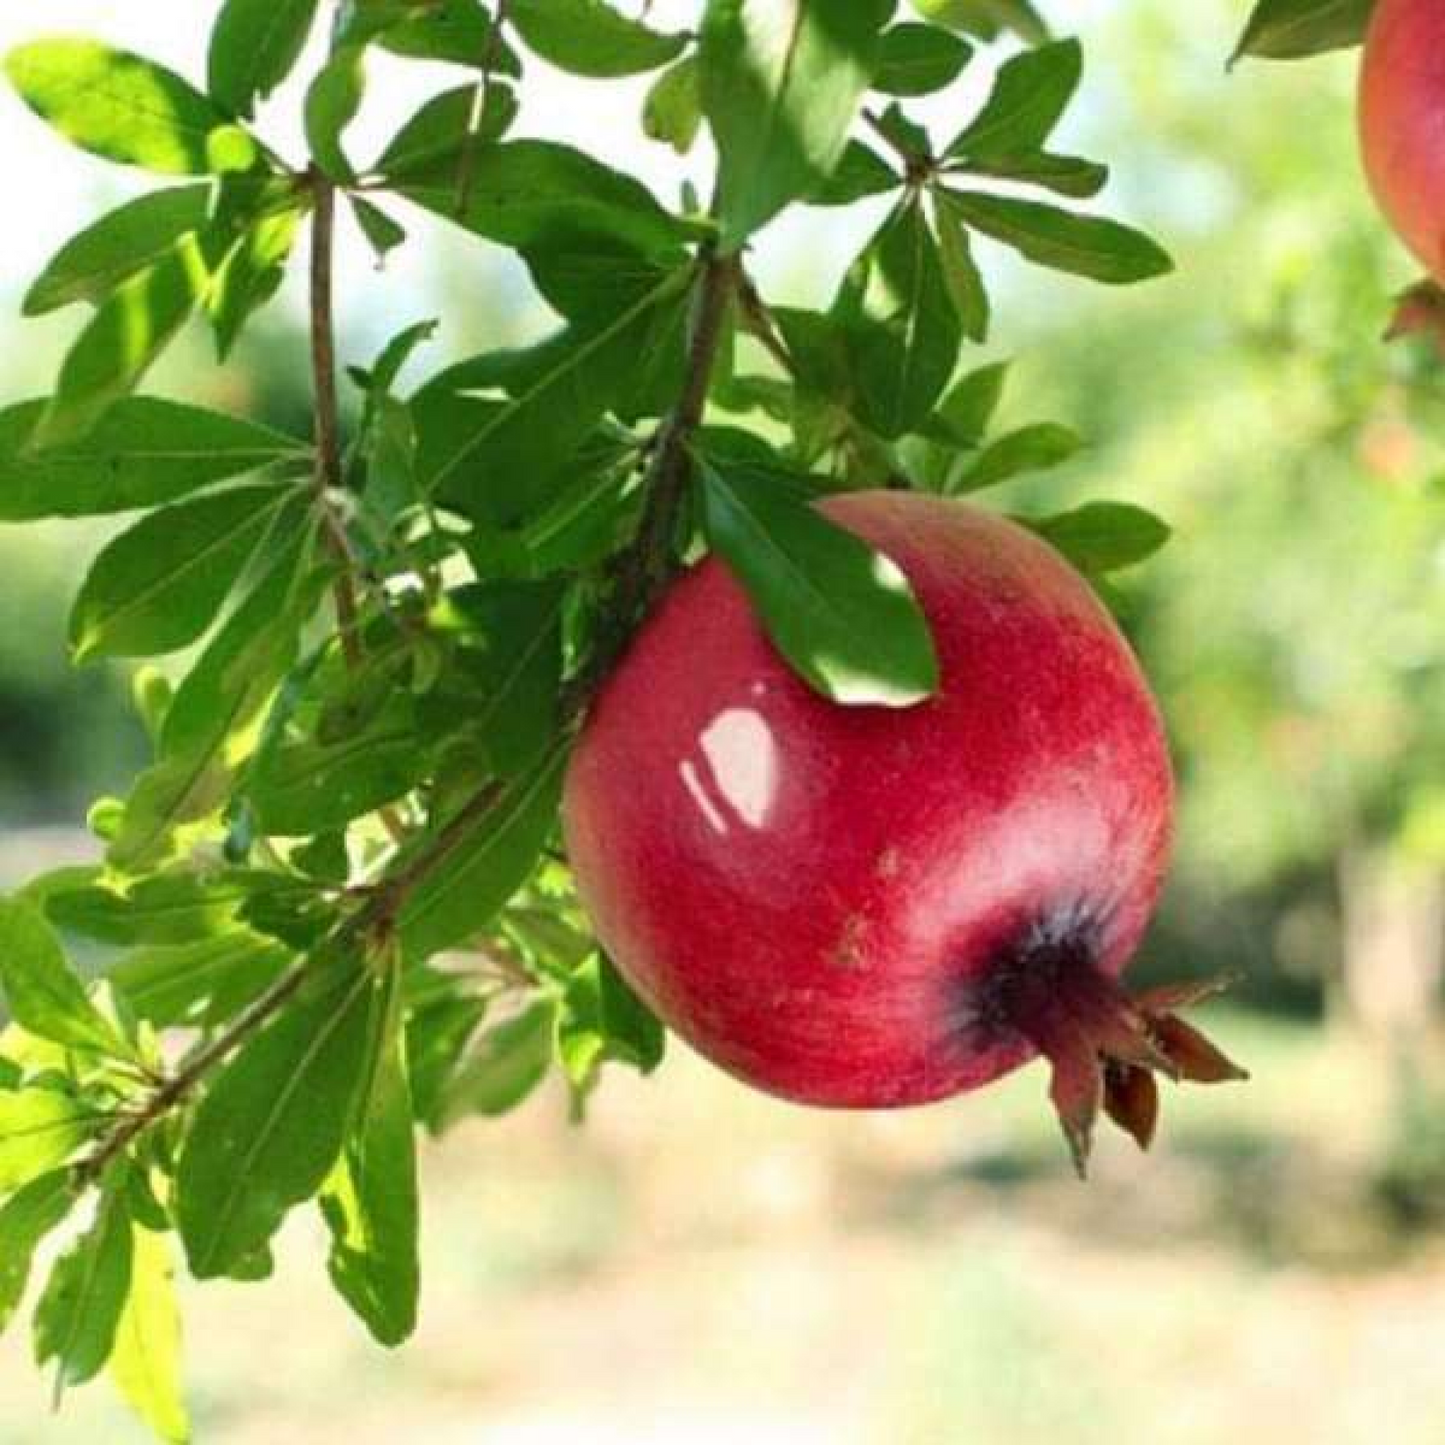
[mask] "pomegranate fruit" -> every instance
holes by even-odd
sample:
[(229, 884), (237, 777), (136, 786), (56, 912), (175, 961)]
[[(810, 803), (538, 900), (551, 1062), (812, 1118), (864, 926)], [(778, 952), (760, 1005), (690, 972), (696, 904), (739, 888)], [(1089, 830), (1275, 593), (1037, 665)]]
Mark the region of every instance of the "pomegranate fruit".
[(1146, 1146), (1158, 1111), (1152, 1071), (1214, 1082), (1241, 1073), (1172, 1010), (1210, 990), (1189, 987), (1131, 999), (1115, 981), (1134, 951), (1155, 905), (1170, 841), (1173, 783), (1158, 713), (1132, 654), (1088, 585), (1054, 550), (1020, 526), (965, 504), (900, 491), (832, 497), (822, 510), (891, 558), (909, 578), (933, 629), (943, 680), (936, 696), (908, 710), (834, 705), (802, 683), (769, 641), (742, 588), (718, 560), (706, 560), (672, 585), (597, 698), (569, 769), (564, 804), (565, 834), (581, 897), (615, 963), (660, 1016), (703, 1054), (746, 1081), (794, 1101), (851, 1108), (917, 1104), (979, 1087), (1042, 1054), (1052, 1066), (1052, 1095), (1081, 1173), (1100, 1105)]
[(1445, 6), (1438, 0), (1378, 0), (1367, 32), (1361, 73), (1358, 115), (1363, 158), (1370, 184), (1390, 224), (1437, 280), (1445, 282)]

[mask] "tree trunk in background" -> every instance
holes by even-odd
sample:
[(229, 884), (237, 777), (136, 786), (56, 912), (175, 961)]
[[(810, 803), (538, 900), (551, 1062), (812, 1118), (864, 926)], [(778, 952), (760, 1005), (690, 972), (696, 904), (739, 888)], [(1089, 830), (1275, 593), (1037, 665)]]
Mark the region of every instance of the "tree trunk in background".
[(1425, 1031), (1435, 1017), (1445, 965), (1445, 883), (1438, 869), (1420, 865), (1384, 848), (1358, 846), (1347, 849), (1340, 857), (1339, 877), (1342, 923), (1342, 1002), (1351, 1021), (1375, 1037), (1404, 1044)]

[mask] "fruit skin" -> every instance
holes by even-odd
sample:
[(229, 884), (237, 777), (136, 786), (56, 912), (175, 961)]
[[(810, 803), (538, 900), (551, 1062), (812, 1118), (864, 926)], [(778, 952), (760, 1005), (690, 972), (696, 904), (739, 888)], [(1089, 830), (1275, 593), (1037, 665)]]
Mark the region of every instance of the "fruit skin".
[[(900, 491), (835, 496), (822, 510), (893, 559), (909, 578), (933, 628), (943, 678), (940, 694), (913, 709), (841, 708), (810, 691), (771, 645), (738, 582), (714, 559), (676, 581), (598, 697), (569, 769), (564, 802), (565, 837), (582, 899), (615, 963), (662, 1018), (705, 1055), (754, 1086), (803, 1103), (855, 1107), (914, 1105), (981, 1086), (1045, 1051), (1072, 1058), (1066, 984), (1076, 976), (1128, 1008), (1105, 981), (1123, 970), (1151, 917), (1168, 855), (1174, 787), (1159, 716), (1135, 659), (1091, 589), (1052, 548), (1019, 526), (965, 504)], [(1072, 1087), (1087, 1094), (1103, 1076), (1091, 1045), (1083, 1054), (1091, 1078)]]
[(1445, 281), (1445, 7), (1436, 0), (1379, 0), (1366, 35), (1360, 79), (1358, 121), (1365, 169), (1376, 198), (1394, 229), (1437, 280)]

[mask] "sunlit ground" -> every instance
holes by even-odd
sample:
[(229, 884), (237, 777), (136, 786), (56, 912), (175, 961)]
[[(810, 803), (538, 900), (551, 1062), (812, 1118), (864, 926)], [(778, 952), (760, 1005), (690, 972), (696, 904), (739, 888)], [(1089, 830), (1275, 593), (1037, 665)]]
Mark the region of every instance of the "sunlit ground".
[[(1164, 1142), (1148, 1162), (1115, 1137), (1102, 1141), (1091, 1186), (1075, 1184), (1043, 1109), (1038, 1069), (977, 1098), (898, 1116), (834, 1115), (797, 1110), (753, 1095), (676, 1049), (659, 1081), (612, 1077), (585, 1132), (569, 1127), (558, 1095), (539, 1096), (513, 1120), (473, 1123), (428, 1152), (425, 1317), (416, 1339), (396, 1355), (373, 1349), (328, 1291), (319, 1225), (302, 1218), (289, 1233), (276, 1282), (186, 1289), (189, 1365), (200, 1441), (242, 1445), (546, 1444), (811, 1445), (1136, 1441), (1181, 1445), (1287, 1440), (1431, 1445), (1445, 1439), (1445, 1247), (1401, 1242), (1363, 1176), (1384, 1128), (1378, 1070), (1349, 1044), (1216, 1009), (1219, 1039), (1257, 1070), (1252, 1085), (1169, 1095)], [(104, 1381), (72, 1395), (55, 1419), (18, 1333), (0, 1350), (0, 1439), (8, 1445), (120, 1445), (145, 1438), (112, 1403)]]

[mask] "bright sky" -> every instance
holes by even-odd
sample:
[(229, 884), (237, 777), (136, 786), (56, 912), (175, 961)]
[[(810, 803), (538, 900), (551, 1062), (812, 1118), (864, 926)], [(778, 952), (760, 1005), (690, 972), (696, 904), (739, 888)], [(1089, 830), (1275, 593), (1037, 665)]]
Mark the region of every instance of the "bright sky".
[[(16, 297), (60, 243), (102, 208), (155, 183), (153, 179), (70, 149), (0, 86), (0, 126), (11, 215), (0, 233), (0, 313), (13, 316)], [(582, 84), (534, 65), (516, 133), (544, 135), (577, 144), (650, 183), (664, 200), (674, 200), (681, 179), (689, 173), (705, 193), (709, 163), (701, 147), (684, 167), (670, 150), (642, 138), (637, 118), (649, 80)], [(206, 36), (219, 0), (45, 0), (45, 4), (0, 6), (0, 51), (42, 34), (85, 34), (142, 52), (200, 83), (204, 77)], [(475, 266), (479, 285), (512, 286), (513, 271), (500, 270), (497, 251), (472, 244), (407, 246), (389, 262), (386, 277), (378, 284), (370, 255), (354, 236), (342, 247), (341, 323), (369, 346), (395, 327), (436, 312), (445, 287)], [(760, 275), (785, 274), (817, 288), (819, 295), (857, 245), (872, 213), (860, 207), (844, 219), (839, 212), (808, 212), (786, 217), (770, 231), (757, 261)], [(372, 93), (351, 135), (353, 155), (373, 155), (423, 98), (458, 81), (454, 69), (381, 60), (375, 66)], [(293, 157), (301, 154), (293, 105), (264, 108), (259, 123), (265, 135)], [(697, 14), (696, 0), (652, 0), (651, 19), (660, 28), (690, 24)], [(73, 312), (25, 324), (36, 345), (57, 345), (75, 327)], [(1070, 23), (1085, 32), (1113, 0), (1073, 0)], [(437, 230), (402, 207), (396, 213), (414, 233), (436, 237)], [(945, 101), (950, 113), (966, 118), (970, 98), (960, 89)]]

